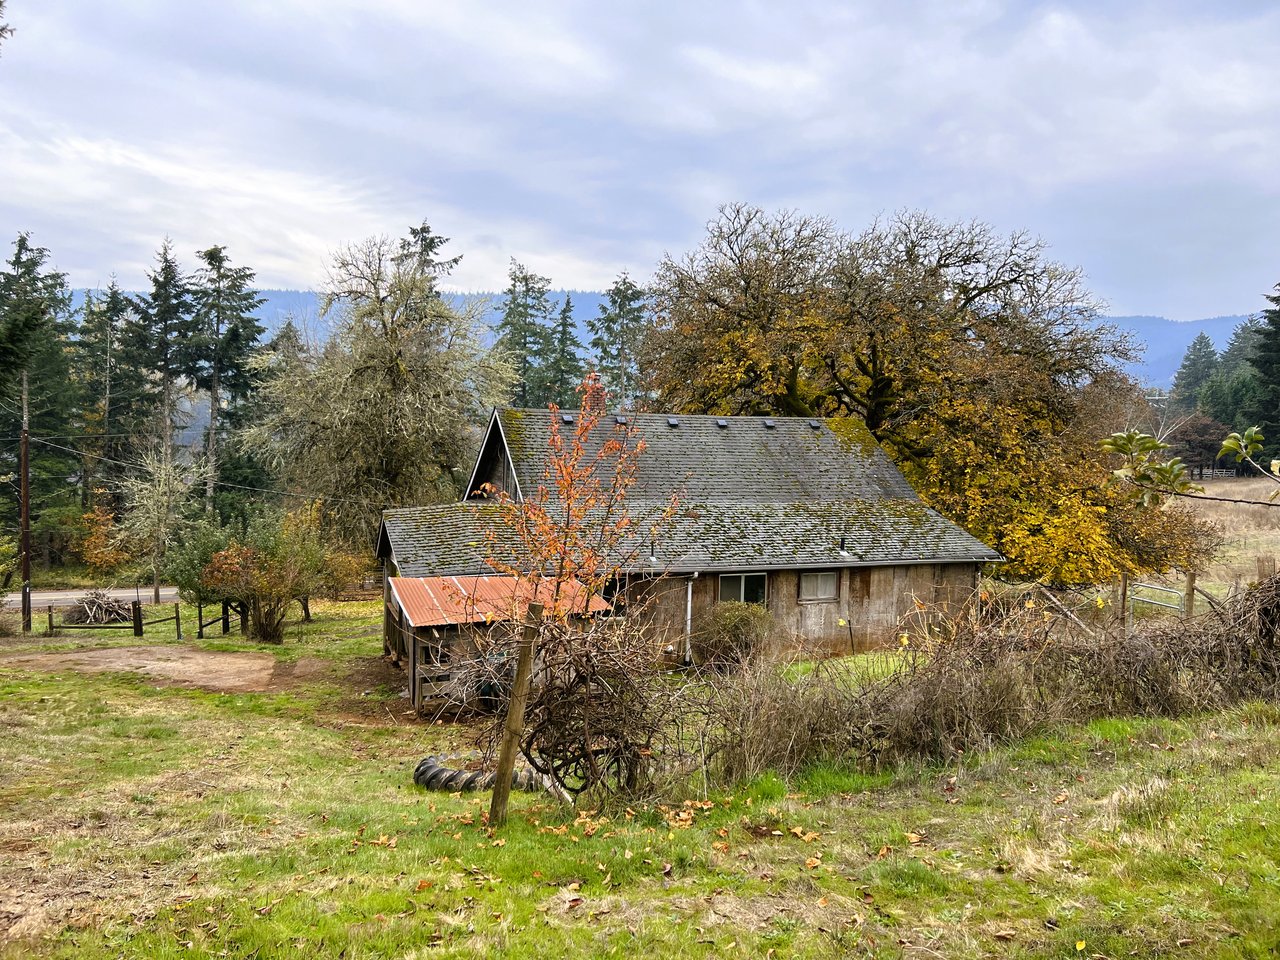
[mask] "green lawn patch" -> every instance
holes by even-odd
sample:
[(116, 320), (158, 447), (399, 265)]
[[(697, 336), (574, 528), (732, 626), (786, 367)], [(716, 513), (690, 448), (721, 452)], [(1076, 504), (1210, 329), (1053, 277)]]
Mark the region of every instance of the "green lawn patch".
[[(1099, 720), (953, 763), (874, 771), (836, 764), (810, 768), (787, 782), (773, 776), (677, 804), (572, 811), (541, 795), (517, 794), (509, 826), (496, 834), (484, 824), (489, 795), (430, 794), (411, 785), (412, 766), (424, 755), (464, 753), (474, 747), (469, 727), (412, 720), (391, 684), (367, 690), (353, 660), (375, 661), (380, 649), (376, 604), (326, 607), (269, 654), (302, 679), (277, 692), (234, 693), (165, 686), (130, 674), (0, 668), (0, 957), (576, 957), (617, 956), (1270, 957), (1280, 948), (1280, 808), (1280, 710), (1264, 703), (1186, 720)], [(241, 652), (260, 648), (218, 637), (196, 647)]]

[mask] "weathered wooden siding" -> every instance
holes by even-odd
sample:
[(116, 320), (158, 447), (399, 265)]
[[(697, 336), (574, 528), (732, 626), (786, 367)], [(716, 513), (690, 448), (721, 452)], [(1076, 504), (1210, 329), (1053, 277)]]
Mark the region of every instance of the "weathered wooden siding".
[[(836, 600), (804, 601), (799, 599), (800, 571), (773, 571), (768, 574), (767, 604), (779, 631), (779, 650), (800, 650), (816, 656), (834, 656), (865, 650), (893, 642), (901, 619), (915, 608), (916, 599), (933, 607), (958, 604), (970, 596), (977, 583), (977, 566), (972, 564), (923, 564), (838, 570), (839, 592)], [(656, 641), (683, 654), (689, 577), (677, 575), (664, 578), (633, 578), (625, 592), (630, 614), (646, 618), (653, 626)], [(718, 601), (719, 574), (711, 573), (693, 578), (693, 624)]]
[(903, 617), (913, 610), (917, 600), (935, 608), (960, 603), (971, 594), (977, 583), (977, 566), (970, 564), (923, 564), (840, 570), (839, 597), (833, 601), (803, 601), (799, 600), (799, 571), (774, 572), (770, 576), (768, 606), (781, 633), (796, 648), (819, 655), (839, 655), (881, 646), (893, 640)]

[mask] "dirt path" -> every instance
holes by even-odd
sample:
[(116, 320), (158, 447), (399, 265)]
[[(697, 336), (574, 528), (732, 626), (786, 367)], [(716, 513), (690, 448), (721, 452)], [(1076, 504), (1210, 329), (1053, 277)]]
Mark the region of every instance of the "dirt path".
[(271, 653), (208, 651), (185, 647), (131, 646), (91, 649), (69, 652), (9, 655), (0, 656), (0, 666), (51, 672), (66, 670), (90, 673), (125, 672), (138, 673), (159, 683), (222, 692), (277, 692), (328, 672), (325, 663), (306, 658), (297, 662), (282, 661)]

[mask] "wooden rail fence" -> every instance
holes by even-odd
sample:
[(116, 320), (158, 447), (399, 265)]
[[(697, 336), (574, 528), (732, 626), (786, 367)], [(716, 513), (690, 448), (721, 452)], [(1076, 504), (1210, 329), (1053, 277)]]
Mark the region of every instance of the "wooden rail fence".
[[(135, 600), (130, 602), (131, 619), (126, 623), (75, 624), (55, 623), (54, 605), (47, 606), (48, 635), (55, 636), (64, 631), (98, 631), (109, 630), (116, 631), (131, 629), (133, 636), (142, 638), (145, 634), (145, 628), (171, 622), (175, 624), (175, 636), (178, 641), (183, 641), (181, 605), (174, 602), (172, 615), (145, 619), (142, 602)], [(205, 621), (203, 605), (197, 604), (197, 639), (204, 639), (204, 628), (217, 624), (221, 624), (221, 635), (231, 633), (231, 619), (233, 614), (239, 621), (239, 633), (244, 634), (248, 613), (243, 607), (224, 602), (218, 615)]]

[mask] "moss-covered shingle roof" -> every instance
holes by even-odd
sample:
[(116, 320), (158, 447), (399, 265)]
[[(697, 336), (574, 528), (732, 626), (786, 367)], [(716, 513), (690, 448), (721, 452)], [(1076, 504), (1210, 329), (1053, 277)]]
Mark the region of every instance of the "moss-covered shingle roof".
[[(1001, 559), (997, 553), (924, 505), (860, 422), (784, 418), (678, 416), (674, 426), (666, 415), (629, 414), (624, 426), (607, 417), (594, 443), (602, 443), (616, 426), (632, 430), (646, 443), (627, 502), (630, 513), (638, 519), (659, 514), (673, 493), (679, 498), (679, 512), (655, 539), (642, 532), (622, 547), (629, 569), (673, 572), (718, 571), (989, 561)], [(401, 576), (463, 575), (491, 572), (485, 558), (492, 552), (484, 532), (498, 523), (499, 509), (494, 503), (477, 500), (434, 507), (386, 511), (378, 555), (394, 556)], [(505, 441), (522, 490), (532, 491), (543, 479), (552, 420), (549, 411), (505, 409), (495, 414), (502, 431), (491, 428), (485, 445)], [(574, 423), (560, 421), (566, 437)], [(577, 411), (566, 411), (556, 416), (577, 418)]]

